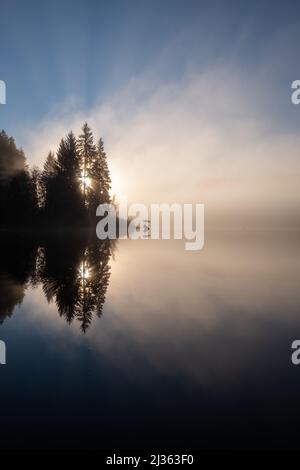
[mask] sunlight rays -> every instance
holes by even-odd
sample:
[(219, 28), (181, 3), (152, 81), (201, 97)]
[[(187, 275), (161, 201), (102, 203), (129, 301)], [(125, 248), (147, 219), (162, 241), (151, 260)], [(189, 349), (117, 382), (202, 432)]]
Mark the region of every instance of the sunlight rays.
[(92, 184), (92, 182), (91, 178), (85, 175), (84, 171), (82, 171), (81, 174), (80, 178), (79, 176), (80, 186), (82, 190), (91, 188)]

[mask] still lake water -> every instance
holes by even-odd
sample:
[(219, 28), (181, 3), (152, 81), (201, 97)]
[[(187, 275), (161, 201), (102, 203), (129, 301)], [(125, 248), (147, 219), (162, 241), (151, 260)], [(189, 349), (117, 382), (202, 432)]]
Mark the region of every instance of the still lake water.
[(300, 368), (291, 364), (291, 342), (300, 337), (300, 246), (298, 233), (278, 232), (227, 232), (207, 233), (205, 248), (199, 252), (186, 252), (181, 241), (119, 241), (115, 246), (101, 245), (99, 241), (61, 239), (37, 241), (31, 239), (2, 240), (0, 266), (0, 338), (7, 344), (7, 364), (0, 367), (0, 392), (1, 406), (0, 447), (108, 448), (117, 451), (128, 447), (156, 450), (231, 447), (277, 447), (298, 446), (300, 441)]

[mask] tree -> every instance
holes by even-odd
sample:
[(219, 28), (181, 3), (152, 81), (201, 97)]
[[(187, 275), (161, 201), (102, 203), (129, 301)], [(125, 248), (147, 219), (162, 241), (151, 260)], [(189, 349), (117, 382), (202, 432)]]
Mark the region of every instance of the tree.
[(23, 150), (17, 148), (15, 142), (13, 138), (8, 136), (3, 129), (0, 133), (0, 180), (7, 180), (13, 176), (18, 171), (25, 170), (26, 166), (26, 159)]
[(60, 141), (56, 156), (51, 151), (47, 157), (42, 172), (36, 167), (31, 170), (27, 166), (25, 154), (22, 149), (18, 149), (13, 138), (8, 136), (4, 131), (0, 132), (0, 204), (1, 222), (2, 227), (19, 226), (38, 226), (40, 223), (62, 228), (68, 226), (85, 225), (94, 223), (97, 208), (99, 204), (111, 202), (109, 191), (111, 183), (110, 175), (102, 138), (95, 147), (93, 134), (87, 123), (84, 123), (81, 134), (77, 141), (72, 131)]
[(88, 237), (86, 233), (79, 237), (47, 238), (44, 243), (42, 260), (38, 263), (38, 271), (37, 280), (43, 284), (43, 290), (48, 302), (55, 301), (59, 314), (70, 324), (75, 318), (79, 321), (81, 330), (84, 334), (89, 327), (95, 315), (101, 317), (108, 287), (110, 278), (110, 268), (109, 261), (114, 249), (114, 243), (109, 240), (101, 241)]
[(16, 226), (27, 227), (32, 225), (35, 221), (35, 217), (37, 213), (35, 190), (29, 171), (24, 170), (16, 172), (10, 181), (7, 190), (6, 222), (8, 226)]
[(43, 183), (45, 199), (44, 210), (44, 219), (48, 222), (61, 227), (82, 224), (85, 219), (84, 201), (80, 192), (79, 184), (80, 164), (80, 159), (74, 134), (70, 132), (65, 139), (62, 139), (59, 146), (56, 159), (49, 153), (44, 169), (43, 178)]
[(31, 171), (30, 173), (31, 183), (32, 189), (31, 187), (33, 202), (34, 206), (36, 210), (36, 214), (37, 216), (38, 209), (41, 207), (43, 194), (42, 193), (42, 188), (41, 183), (42, 173), (39, 168), (35, 166)]
[(57, 175), (58, 169), (57, 163), (53, 152), (49, 152), (42, 171), (40, 179), (41, 193), (41, 207), (44, 208), (46, 204), (46, 200), (49, 189), (49, 186), (52, 179), (53, 178)]
[(84, 199), (86, 205), (89, 206), (90, 204), (89, 190), (90, 188), (90, 172), (93, 162), (93, 161), (96, 156), (96, 148), (94, 144), (93, 134), (86, 121), (82, 128), (82, 133), (79, 137), (77, 143), (77, 148), (79, 153), (80, 159), (81, 180), (82, 184)]
[(80, 159), (79, 154), (77, 148), (77, 144), (76, 139), (72, 131), (67, 135), (66, 140), (62, 139), (57, 153), (57, 165), (59, 173), (64, 176), (66, 184), (70, 187), (73, 187), (78, 184), (78, 179), (80, 175)]
[(1, 225), (4, 227), (17, 226), (25, 226), (29, 223), (31, 224), (37, 211), (34, 186), (26, 161), (25, 155), (22, 149), (18, 149), (13, 138), (6, 135), (5, 131), (0, 131), (0, 195)]
[(111, 187), (111, 181), (110, 174), (108, 166), (106, 152), (105, 154), (103, 140), (101, 137), (98, 142), (97, 149), (97, 155), (93, 162), (91, 173), (92, 178), (96, 183), (95, 193), (97, 194), (98, 204), (106, 203), (110, 203), (111, 201), (109, 192)]

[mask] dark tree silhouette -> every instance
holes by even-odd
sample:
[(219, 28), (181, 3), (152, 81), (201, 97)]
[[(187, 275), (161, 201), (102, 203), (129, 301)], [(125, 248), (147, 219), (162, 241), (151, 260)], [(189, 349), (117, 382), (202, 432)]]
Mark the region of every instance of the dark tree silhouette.
[(0, 133), (0, 176), (1, 180), (7, 180), (15, 175), (16, 172), (25, 170), (26, 165), (26, 161), (25, 157), (24, 152), (16, 147), (14, 139), (6, 134), (3, 129)]
[[(55, 230), (50, 237), (46, 237), (44, 230), (33, 231), (37, 228), (73, 228), (95, 226), (96, 218), (96, 207), (101, 203), (110, 202), (110, 175), (102, 139), (95, 147), (92, 132), (86, 122), (83, 127), (83, 132), (77, 140), (72, 132), (61, 140), (56, 155), (49, 153), (42, 171), (37, 168), (29, 169), (23, 150), (17, 148), (13, 138), (7, 136), (4, 131), (0, 132), (0, 204), (1, 216), (0, 229), (7, 234), (0, 233), (1, 239), (0, 275), (1, 279), (0, 323), (7, 316), (11, 315), (16, 305), (22, 302), (25, 290), (29, 284), (34, 285), (41, 283), (47, 300), (56, 302), (59, 314), (70, 324), (75, 318), (80, 322), (81, 331), (86, 332), (94, 315), (101, 316), (110, 275), (109, 261), (114, 245), (112, 240), (101, 241), (91, 238), (90, 231), (75, 231), (70, 239), (56, 237), (62, 232)], [(29, 234), (23, 229), (31, 229)]]
[(96, 209), (100, 203), (110, 202), (110, 188), (111, 182), (107, 160), (102, 138), (95, 147), (92, 131), (86, 122), (82, 127), (82, 132), (77, 141), (72, 131), (60, 141), (56, 156), (51, 151), (48, 155), (42, 171), (35, 167), (30, 171), (27, 165), (24, 152), (16, 147), (14, 140), (3, 131), (0, 134), (0, 202), (1, 218), (0, 227), (5, 228), (34, 228), (45, 227), (58, 229), (94, 226), (96, 219)]
[(85, 210), (83, 197), (79, 186), (80, 160), (76, 145), (76, 138), (71, 131), (65, 139), (61, 140), (57, 153), (57, 158), (55, 159), (52, 153), (49, 154), (45, 164), (42, 177), (43, 195), (43, 219), (49, 223), (53, 224), (60, 227), (73, 226), (85, 224)]
[(90, 221), (95, 217), (96, 209), (99, 204), (111, 202), (109, 191), (111, 187), (111, 182), (107, 159), (102, 138), (98, 142), (97, 147), (95, 146), (92, 132), (87, 123), (85, 123), (82, 129), (82, 134), (78, 137), (77, 146), (80, 155), (81, 181), (85, 203), (88, 209)]
[(111, 200), (109, 192), (111, 188), (111, 181), (106, 154), (104, 150), (104, 143), (101, 137), (98, 142), (97, 149), (97, 158), (94, 160), (91, 173), (92, 177), (95, 182), (96, 186), (95, 190), (96, 198), (95, 202), (96, 206), (103, 203), (107, 203), (111, 202)]
[(48, 203), (48, 210), (50, 210), (49, 205), (50, 197), (47, 202), (47, 196), (51, 192), (52, 180), (57, 172), (57, 163), (53, 152), (49, 152), (49, 153), (44, 164), (44, 167), (42, 172), (40, 181), (41, 185), (40, 198), (40, 207), (45, 210), (46, 202)]
[(95, 316), (101, 317), (110, 277), (110, 269), (109, 262), (115, 246), (114, 242), (108, 240), (102, 241), (92, 238), (86, 232), (73, 236), (59, 233), (51, 236), (33, 237), (32, 234), (13, 236), (1, 235), (0, 266), (0, 323), (13, 314), (15, 307), (23, 301), (26, 289), (30, 286), (42, 285), (43, 291), (48, 302), (55, 302), (59, 315), (70, 324), (75, 320), (79, 321), (80, 328), (84, 334)]
[(35, 264), (37, 249), (37, 241), (31, 237), (18, 234), (9, 234), (5, 233), (1, 234), (0, 253), (0, 324), (4, 321), (6, 317), (11, 317), (16, 306), (22, 303), (26, 289), (30, 283), (32, 278), (31, 276), (35, 269)]
[(33, 205), (35, 210), (34, 214), (34, 218), (37, 219), (40, 206), (41, 206), (42, 195), (42, 191), (41, 182), (42, 173), (38, 167), (33, 167), (33, 168), (30, 173), (32, 189), (31, 188), (32, 194)]
[(55, 301), (59, 313), (69, 324), (75, 319), (79, 320), (81, 330), (85, 333), (91, 323), (92, 319), (95, 314), (99, 317), (101, 316), (110, 277), (110, 269), (109, 262), (113, 247), (113, 243), (109, 241), (101, 242), (98, 240), (90, 240), (87, 242), (80, 238), (72, 239), (68, 238), (63, 240), (58, 241), (54, 239), (46, 241), (41, 261), (37, 263), (40, 266), (39, 271), (39, 279), (43, 286), (43, 289), (48, 302)]
[(103, 306), (105, 302), (105, 298), (110, 276), (110, 267), (108, 263), (114, 247), (112, 242), (107, 240), (100, 243), (90, 243), (85, 251), (80, 264), (79, 275), (79, 279), (80, 285), (78, 299), (75, 311), (76, 318), (80, 321), (82, 331), (85, 333), (90, 324), (93, 316), (95, 313), (100, 318), (102, 314)]
[(9, 137), (3, 130), (0, 134), (0, 195), (1, 227), (23, 227), (34, 223), (37, 212), (37, 206), (35, 181), (33, 180), (28, 168), (23, 150), (17, 148), (13, 138)]
[(88, 207), (90, 206), (90, 193), (91, 189), (90, 184), (90, 180), (91, 174), (90, 174), (94, 159), (96, 158), (96, 148), (94, 144), (93, 134), (86, 121), (82, 129), (82, 133), (79, 137), (77, 142), (77, 146), (81, 161), (80, 170), (81, 168), (81, 181), (83, 192), (85, 202)]

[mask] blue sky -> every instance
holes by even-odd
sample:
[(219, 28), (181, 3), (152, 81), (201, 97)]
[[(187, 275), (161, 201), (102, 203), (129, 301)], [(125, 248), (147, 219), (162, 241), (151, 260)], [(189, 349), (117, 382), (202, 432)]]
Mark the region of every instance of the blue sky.
[(235, 1), (167, 0), (163, 1), (129, 0), (102, 1), (98, 0), (73, 0), (42, 2), (35, 0), (1, 0), (0, 57), (0, 78), (6, 81), (8, 105), (1, 109), (1, 126), (9, 129), (10, 133), (16, 133), (25, 121), (33, 125), (56, 105), (75, 96), (86, 109), (124, 85), (132, 78), (147, 74), (154, 83), (176, 80), (189, 70), (203, 70), (212, 63), (223, 62), (237, 65), (251, 75), (268, 63), (270, 72), (274, 71), (271, 85), (280, 89), (280, 83), (284, 87), (298, 75), (297, 47), (300, 39), (300, 4), (296, 1), (285, 2), (263, 1), (249, 2)]

